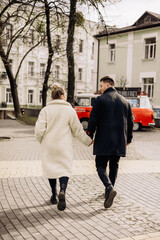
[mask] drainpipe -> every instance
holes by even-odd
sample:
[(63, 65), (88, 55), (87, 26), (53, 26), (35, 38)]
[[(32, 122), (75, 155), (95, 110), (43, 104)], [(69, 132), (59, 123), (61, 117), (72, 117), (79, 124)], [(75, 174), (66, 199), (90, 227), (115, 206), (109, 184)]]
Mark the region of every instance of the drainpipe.
[(98, 42), (98, 46), (97, 59), (97, 83), (96, 90), (98, 93), (99, 79), (99, 62), (100, 48), (100, 40), (98, 39), (97, 38)]

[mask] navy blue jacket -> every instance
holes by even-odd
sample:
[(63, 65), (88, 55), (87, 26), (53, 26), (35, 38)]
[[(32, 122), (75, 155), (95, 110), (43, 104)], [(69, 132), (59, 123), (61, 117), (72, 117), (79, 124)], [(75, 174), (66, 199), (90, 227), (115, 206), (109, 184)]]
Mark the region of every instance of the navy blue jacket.
[(129, 102), (122, 96), (117, 92), (115, 88), (110, 87), (100, 96), (96, 98), (96, 100), (91, 112), (89, 121), (88, 125), (88, 129), (87, 133), (92, 139), (95, 132), (95, 137), (93, 155), (109, 155), (126, 156), (126, 145), (131, 142), (132, 138), (133, 121), (133, 117), (131, 107)]

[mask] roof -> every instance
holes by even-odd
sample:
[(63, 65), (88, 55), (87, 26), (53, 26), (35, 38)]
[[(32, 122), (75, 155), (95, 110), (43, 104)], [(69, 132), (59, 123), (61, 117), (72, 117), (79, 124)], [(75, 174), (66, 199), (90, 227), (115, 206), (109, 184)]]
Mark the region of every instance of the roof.
[(97, 94), (91, 93), (80, 93), (75, 96), (76, 97), (97, 97)]
[(151, 28), (155, 27), (160, 26), (160, 14), (155, 13), (148, 11), (146, 11), (133, 25), (121, 28), (109, 27), (108, 27), (104, 30), (98, 34), (93, 37), (95, 37), (97, 38), (110, 35), (118, 34), (127, 32), (140, 30), (142, 29)]

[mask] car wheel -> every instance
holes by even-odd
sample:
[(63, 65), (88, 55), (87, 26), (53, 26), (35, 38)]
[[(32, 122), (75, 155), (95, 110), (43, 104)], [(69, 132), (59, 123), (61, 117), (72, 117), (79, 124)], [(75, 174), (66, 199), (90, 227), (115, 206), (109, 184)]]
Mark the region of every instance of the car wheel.
[(134, 122), (133, 129), (133, 131), (140, 131), (141, 129), (141, 124), (136, 122)]
[(84, 120), (82, 120), (81, 123), (83, 127), (84, 130), (87, 130), (88, 126), (88, 120), (86, 119)]

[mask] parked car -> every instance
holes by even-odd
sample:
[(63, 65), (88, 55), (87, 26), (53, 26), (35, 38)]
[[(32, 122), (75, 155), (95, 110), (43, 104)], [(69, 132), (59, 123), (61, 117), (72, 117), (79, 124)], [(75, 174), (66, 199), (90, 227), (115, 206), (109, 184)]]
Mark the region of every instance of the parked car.
[(77, 113), (79, 119), (83, 126), (83, 127), (85, 131), (88, 127), (88, 122), (92, 108), (92, 107), (94, 104), (95, 98), (100, 95), (96, 94), (78, 94), (75, 98), (75, 109)]
[(143, 95), (139, 95), (135, 98), (127, 98), (131, 105), (134, 119), (134, 123), (133, 130), (136, 131), (141, 130), (143, 126), (144, 127), (148, 127), (153, 126), (155, 125), (154, 120), (154, 113), (149, 100), (148, 96)]
[[(140, 95), (138, 95), (134, 97), (126, 97), (130, 103), (131, 105), (134, 119), (134, 123), (133, 130), (136, 131), (141, 130), (143, 126), (144, 127), (148, 127), (153, 126), (155, 125), (154, 120), (154, 113), (149, 100), (148, 96), (139, 94)], [(79, 119), (82, 124), (84, 129), (86, 130), (88, 126), (88, 122), (91, 111), (96, 97), (100, 95), (98, 94), (78, 94), (75, 99), (75, 109), (77, 113)]]

